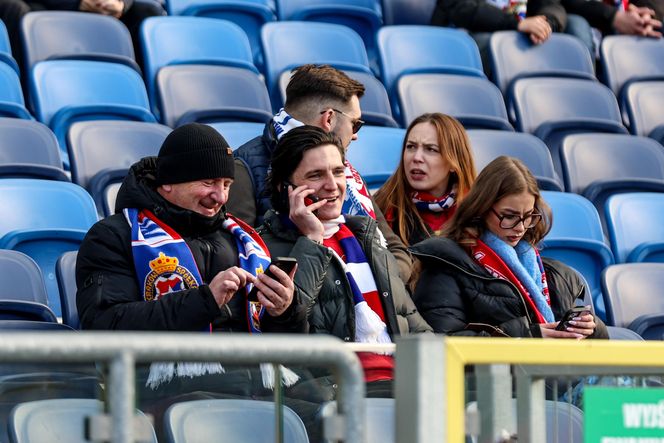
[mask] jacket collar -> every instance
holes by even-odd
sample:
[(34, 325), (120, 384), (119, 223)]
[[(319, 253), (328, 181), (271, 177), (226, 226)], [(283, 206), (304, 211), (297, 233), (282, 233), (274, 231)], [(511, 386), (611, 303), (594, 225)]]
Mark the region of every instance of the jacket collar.
[(454, 241), (450, 239), (442, 237), (431, 237), (408, 248), (410, 252), (424, 263), (438, 263), (443, 262), (476, 274), (486, 274), (486, 270), (472, 259), (466, 251)]

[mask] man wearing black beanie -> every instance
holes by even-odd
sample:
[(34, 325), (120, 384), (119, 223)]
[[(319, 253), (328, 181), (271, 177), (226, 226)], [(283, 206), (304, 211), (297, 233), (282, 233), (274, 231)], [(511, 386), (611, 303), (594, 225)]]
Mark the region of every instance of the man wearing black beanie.
[[(225, 206), (235, 174), (233, 154), (226, 141), (216, 130), (206, 125), (194, 123), (178, 127), (165, 139), (157, 157), (147, 157), (132, 166), (118, 193), (115, 214), (96, 223), (87, 234), (79, 251), (76, 270), (78, 311), (83, 329), (176, 331), (273, 332), (305, 332), (307, 316), (294, 296), (293, 270), (290, 275), (272, 265), (270, 269), (276, 277), (271, 278), (261, 272), (270, 266), (269, 253), (262, 240), (250, 226), (226, 213)], [(141, 388), (141, 406), (151, 411), (151, 403), (192, 391), (223, 390), (231, 384), (236, 392), (244, 390), (238, 380), (222, 382), (231, 375), (219, 363), (201, 364), (177, 363), (173, 364), (153, 364), (145, 373)], [(249, 300), (248, 293), (252, 285), (258, 289), (258, 300)], [(244, 394), (253, 395), (250, 376)]]

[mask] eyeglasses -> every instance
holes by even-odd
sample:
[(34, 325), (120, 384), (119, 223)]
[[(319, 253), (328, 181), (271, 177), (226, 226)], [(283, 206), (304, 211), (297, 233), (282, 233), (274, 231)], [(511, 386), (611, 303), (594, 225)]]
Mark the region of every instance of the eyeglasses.
[(532, 213), (522, 217), (518, 216), (520, 215), (510, 214), (501, 215), (493, 208), (490, 209), (496, 216), (499, 220), (499, 226), (504, 229), (511, 229), (515, 227), (520, 223), (523, 223), (525, 229), (529, 229), (535, 227), (542, 219), (542, 215), (538, 213)]
[[(353, 119), (351, 116), (344, 112), (340, 110), (334, 108), (330, 108), (333, 109), (331, 110), (338, 113), (346, 117), (351, 120), (352, 126), (352, 130), (353, 134), (356, 134), (362, 127), (365, 123), (366, 122), (360, 119)], [(325, 113), (327, 111), (322, 111), (321, 114)]]

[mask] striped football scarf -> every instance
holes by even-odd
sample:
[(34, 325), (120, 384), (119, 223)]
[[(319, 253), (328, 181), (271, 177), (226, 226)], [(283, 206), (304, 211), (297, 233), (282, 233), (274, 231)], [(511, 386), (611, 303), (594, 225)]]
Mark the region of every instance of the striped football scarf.
[(427, 192), (413, 192), (411, 195), (411, 200), (419, 211), (444, 212), (453, 207), (456, 201), (457, 190), (457, 186), (455, 183), (450, 191), (450, 192), (440, 197), (435, 197)]

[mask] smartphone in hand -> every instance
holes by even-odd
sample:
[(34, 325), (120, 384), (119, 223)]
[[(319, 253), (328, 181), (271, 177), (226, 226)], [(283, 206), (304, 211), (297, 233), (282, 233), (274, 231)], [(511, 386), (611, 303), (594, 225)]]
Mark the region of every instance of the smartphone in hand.
[(585, 306), (576, 306), (566, 311), (556, 328), (556, 330), (560, 331), (564, 331), (570, 326), (569, 321), (576, 317), (583, 316), (592, 312)]
[[(292, 271), (297, 263), (296, 259), (292, 257), (276, 257), (272, 259), (271, 265), (276, 266), (288, 274)], [(258, 288), (254, 285), (248, 296), (248, 301), (257, 301)], [(265, 273), (265, 274), (272, 278), (275, 278), (274, 274), (271, 271), (269, 266)]]

